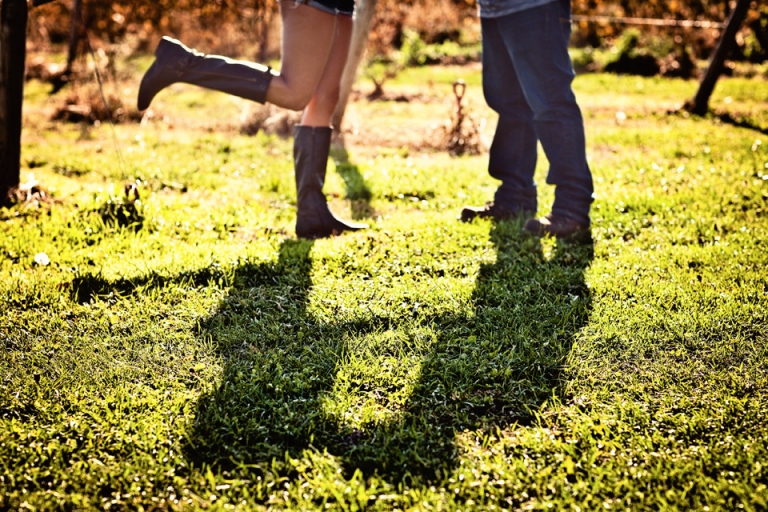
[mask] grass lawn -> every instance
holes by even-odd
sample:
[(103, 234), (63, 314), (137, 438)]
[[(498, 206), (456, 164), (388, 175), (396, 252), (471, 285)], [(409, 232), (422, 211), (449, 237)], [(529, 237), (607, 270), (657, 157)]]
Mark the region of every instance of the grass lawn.
[[(92, 127), (49, 121), (66, 90), (49, 98), (45, 86), (31, 81), (26, 90), (22, 180), (33, 172), (58, 201), (0, 212), (0, 509), (358, 509), (759, 510), (768, 508), (768, 137), (768, 82), (727, 78), (719, 83), (712, 105), (759, 128), (750, 129), (705, 119), (666, 114), (695, 93), (695, 82), (595, 75), (578, 76), (574, 86), (585, 114), (590, 158), (597, 186), (591, 243), (565, 243), (525, 236), (519, 222), (462, 224), (456, 220), (462, 206), (489, 200), (497, 183), (486, 174), (487, 155), (454, 158), (429, 147), (435, 130), (454, 109), (449, 85), (459, 75), (469, 83), (467, 107), (488, 142), (496, 117), (483, 105), (478, 67), (411, 69), (384, 87), (388, 93), (419, 96), (411, 102), (356, 100), (347, 113), (349, 162), (331, 162), (326, 190), (336, 212), (370, 222), (371, 230), (314, 242), (293, 237), (295, 199), (290, 141), (262, 134), (248, 138), (237, 131), (246, 102), (180, 85), (157, 97), (154, 116), (142, 123)], [(540, 213), (546, 213), (552, 200), (543, 154), (538, 167)], [(141, 201), (126, 205), (121, 187), (138, 177)], [(127, 98), (135, 94), (138, 74), (125, 82)]]

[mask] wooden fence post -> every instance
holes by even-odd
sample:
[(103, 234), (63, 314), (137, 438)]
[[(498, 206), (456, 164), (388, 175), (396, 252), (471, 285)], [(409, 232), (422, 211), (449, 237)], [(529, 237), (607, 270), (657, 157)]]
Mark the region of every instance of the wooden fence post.
[(20, 176), (21, 136), (22, 110), (26, 46), (26, 32), (28, 13), (27, 0), (2, 0), (0, 10), (0, 205), (10, 205), (9, 193), (19, 185)]
[(694, 98), (686, 103), (684, 109), (696, 115), (705, 115), (708, 110), (708, 103), (717, 81), (723, 70), (725, 60), (735, 41), (735, 36), (746, 17), (751, 0), (738, 0), (737, 4), (731, 13), (726, 27), (711, 58), (707, 69)]

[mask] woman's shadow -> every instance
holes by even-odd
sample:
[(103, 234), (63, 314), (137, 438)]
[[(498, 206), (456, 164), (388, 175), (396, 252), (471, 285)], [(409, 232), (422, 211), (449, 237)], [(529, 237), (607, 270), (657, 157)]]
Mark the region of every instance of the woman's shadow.
[[(222, 469), (245, 465), (290, 476), (294, 471), (285, 456), (297, 457), (308, 448), (336, 456), (349, 475), (358, 470), (365, 475), (377, 474), (391, 481), (430, 481), (458, 465), (459, 449), (455, 437), (464, 430), (487, 430), (534, 423), (536, 413), (546, 401), (563, 393), (563, 370), (576, 335), (588, 320), (592, 300), (583, 275), (594, 257), (591, 239), (580, 243), (557, 243), (546, 257), (540, 241), (521, 233), (517, 223), (503, 223), (493, 226), (490, 236), (496, 250), (496, 262), (481, 267), (472, 296), (473, 311), (466, 314), (432, 315), (409, 318), (363, 316), (359, 321), (322, 322), (312, 312), (312, 241), (283, 241), (276, 262), (242, 265), (236, 269), (229, 294), (199, 328), (200, 339), (211, 340), (222, 358), (223, 372), (220, 383), (200, 397), (188, 440), (187, 455), (197, 463), (206, 463)], [(432, 340), (406, 356), (409, 362), (418, 361), (408, 398), (393, 401), (404, 389), (379, 387), (366, 379), (365, 369), (350, 370), (348, 363), (364, 339), (402, 330), (407, 335), (417, 329), (430, 331)], [(365, 396), (386, 407), (390, 414), (360, 423), (349, 423), (329, 405), (342, 386), (345, 395)], [(407, 351), (416, 344), (406, 343), (395, 350)]]

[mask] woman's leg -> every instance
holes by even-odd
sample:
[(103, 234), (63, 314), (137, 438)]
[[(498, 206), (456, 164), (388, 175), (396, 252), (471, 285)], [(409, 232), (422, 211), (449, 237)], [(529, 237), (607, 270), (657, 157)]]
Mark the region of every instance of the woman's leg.
[(339, 99), (341, 79), (347, 60), (353, 27), (353, 21), (351, 17), (341, 15), (336, 17), (336, 27), (329, 58), (328, 58), (320, 80), (310, 101), (302, 116), (301, 124), (307, 126), (330, 126), (332, 115)]
[(297, 195), (297, 210), (296, 233), (301, 238), (321, 238), (366, 228), (366, 224), (356, 224), (340, 220), (329, 210), (323, 191), (332, 133), (331, 117), (339, 97), (340, 83), (347, 57), (352, 30), (352, 18), (347, 16), (337, 16), (336, 32), (331, 52), (320, 80), (302, 118), (302, 123), (294, 129), (294, 154)]
[(290, 0), (286, 0), (280, 3), (281, 16), (283, 24), (281, 54), (281, 69), (279, 74), (272, 79), (266, 98), (267, 102), (294, 110), (303, 110), (311, 100), (322, 78), (334, 44), (336, 33), (337, 17), (304, 4), (298, 4)]
[(148, 108), (155, 94), (173, 83), (184, 82), (242, 97), (262, 103), (268, 101), (278, 106), (295, 110), (303, 110), (314, 94), (322, 77), (334, 40), (336, 29), (336, 16), (291, 0), (286, 0), (280, 4), (283, 23), (282, 62), (279, 74), (259, 64), (231, 59), (215, 55), (206, 55), (186, 47), (178, 41), (164, 37), (156, 51), (156, 60), (144, 76), (139, 89), (138, 102), (139, 111)]

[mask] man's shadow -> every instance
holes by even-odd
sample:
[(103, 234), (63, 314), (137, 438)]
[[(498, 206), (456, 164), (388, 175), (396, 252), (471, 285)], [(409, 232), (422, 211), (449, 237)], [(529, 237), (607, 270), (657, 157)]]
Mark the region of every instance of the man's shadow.
[[(339, 459), (349, 476), (359, 469), (365, 476), (376, 474), (393, 482), (439, 478), (458, 464), (457, 434), (465, 430), (485, 430), (532, 423), (538, 410), (548, 399), (563, 394), (563, 369), (575, 337), (588, 320), (592, 300), (583, 276), (593, 257), (592, 242), (577, 244), (558, 243), (546, 258), (539, 240), (522, 234), (516, 222), (493, 226), (490, 237), (496, 248), (496, 262), (481, 267), (472, 296), (473, 312), (466, 314), (428, 315), (417, 318), (369, 317), (341, 322), (321, 322), (312, 314), (312, 241), (284, 241), (277, 262), (241, 265), (235, 272), (229, 294), (199, 328), (200, 339), (212, 341), (222, 359), (223, 373), (217, 386), (199, 398), (194, 424), (188, 434), (188, 456), (197, 463), (208, 463), (223, 469), (241, 465), (292, 475), (291, 465), (284, 464), (286, 454), (296, 458), (306, 449), (326, 451)], [(403, 389), (379, 389), (362, 370), (344, 366), (366, 337), (400, 330), (426, 329), (432, 333), (430, 344), (407, 360), (420, 362), (409, 398), (395, 405), (384, 418), (351, 425), (327, 406), (341, 385), (348, 394), (365, 394), (384, 404)], [(342, 383), (338, 377), (343, 368), (346, 373)], [(407, 345), (393, 349), (408, 352)]]

